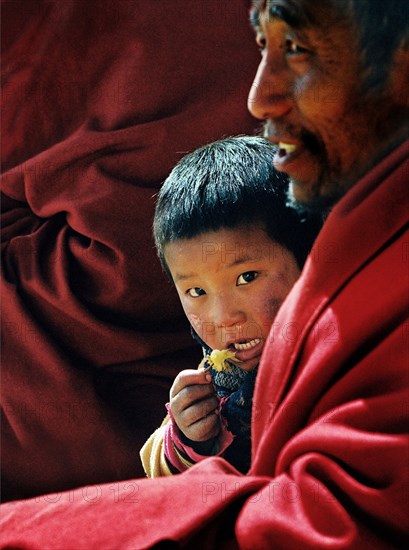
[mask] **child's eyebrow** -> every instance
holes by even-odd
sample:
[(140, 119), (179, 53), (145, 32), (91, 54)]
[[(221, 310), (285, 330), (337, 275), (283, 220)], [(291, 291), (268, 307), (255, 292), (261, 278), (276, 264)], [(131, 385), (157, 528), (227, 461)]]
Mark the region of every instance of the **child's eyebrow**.
[(259, 251), (254, 255), (247, 255), (236, 258), (229, 263), (228, 262), (228, 267), (232, 267), (237, 266), (242, 264), (256, 261), (260, 259), (260, 255)]
[(197, 277), (197, 273), (191, 272), (189, 273), (176, 273), (173, 275), (172, 276), (173, 280), (175, 283), (181, 281), (183, 281), (191, 279), (195, 277)]

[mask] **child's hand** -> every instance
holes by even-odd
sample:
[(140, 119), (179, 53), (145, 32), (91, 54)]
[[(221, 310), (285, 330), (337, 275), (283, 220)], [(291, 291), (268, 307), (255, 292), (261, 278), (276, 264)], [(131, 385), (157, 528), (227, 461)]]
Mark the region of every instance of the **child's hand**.
[(184, 435), (191, 440), (197, 442), (207, 441), (219, 434), (220, 428), (220, 422), (218, 414), (219, 399), (211, 382), (211, 375), (203, 370), (184, 370), (177, 375), (170, 391), (170, 409), (177, 425)]

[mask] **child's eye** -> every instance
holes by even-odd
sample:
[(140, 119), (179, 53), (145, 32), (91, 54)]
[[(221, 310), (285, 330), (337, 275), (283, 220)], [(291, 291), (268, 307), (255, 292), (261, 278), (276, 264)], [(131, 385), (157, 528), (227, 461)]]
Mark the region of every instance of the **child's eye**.
[(189, 288), (185, 293), (194, 298), (195, 298), (203, 295), (207, 293), (201, 288), (199, 287), (192, 287), (194, 288)]
[(258, 275), (258, 272), (254, 271), (250, 271), (243, 273), (238, 277), (237, 282), (237, 286), (248, 284), (256, 279)]

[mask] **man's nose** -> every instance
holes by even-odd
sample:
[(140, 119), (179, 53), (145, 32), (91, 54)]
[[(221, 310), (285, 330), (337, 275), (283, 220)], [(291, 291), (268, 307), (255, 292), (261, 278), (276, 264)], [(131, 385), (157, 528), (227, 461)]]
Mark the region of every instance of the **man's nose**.
[(262, 120), (280, 118), (287, 114), (292, 108), (292, 102), (290, 92), (291, 88), (289, 80), (288, 68), (280, 51), (274, 57), (270, 54), (265, 53), (259, 66), (248, 96), (248, 108), (251, 114), (255, 117)]

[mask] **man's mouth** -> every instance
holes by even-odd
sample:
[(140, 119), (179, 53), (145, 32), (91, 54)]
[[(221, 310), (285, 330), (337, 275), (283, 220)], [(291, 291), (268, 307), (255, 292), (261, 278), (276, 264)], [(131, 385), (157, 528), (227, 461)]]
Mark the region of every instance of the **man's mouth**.
[(278, 150), (277, 154), (279, 157), (283, 157), (289, 155), (293, 153), (297, 150), (298, 146), (297, 145), (283, 142), (279, 142), (278, 145)]
[(283, 172), (288, 173), (292, 171), (293, 162), (297, 162), (297, 159), (302, 155), (305, 150), (303, 142), (291, 143), (284, 141), (279, 141), (276, 145), (276, 151), (273, 158), (273, 163), (276, 169)]

